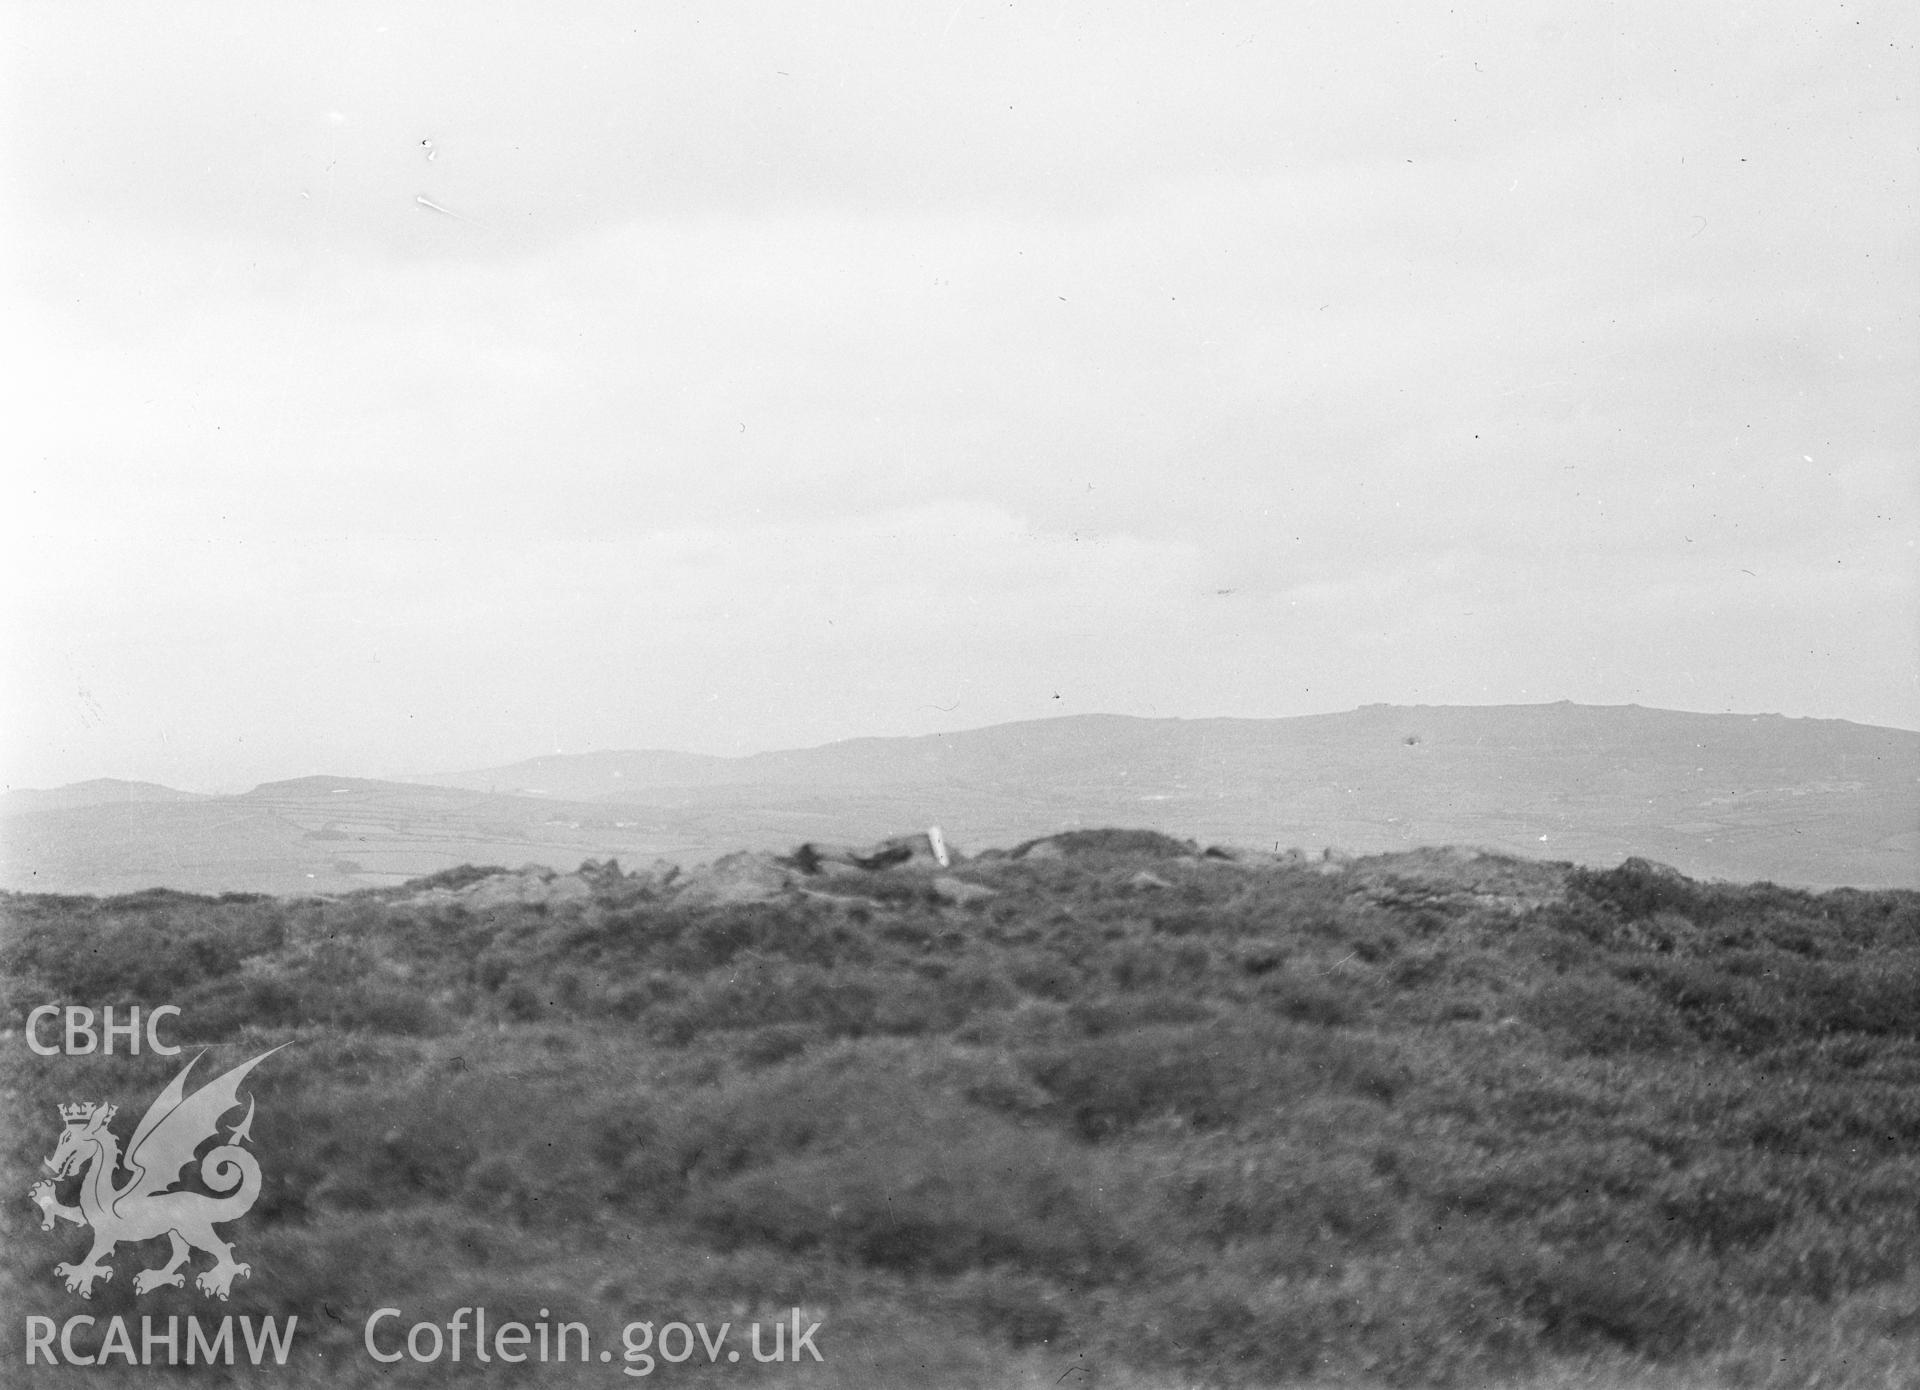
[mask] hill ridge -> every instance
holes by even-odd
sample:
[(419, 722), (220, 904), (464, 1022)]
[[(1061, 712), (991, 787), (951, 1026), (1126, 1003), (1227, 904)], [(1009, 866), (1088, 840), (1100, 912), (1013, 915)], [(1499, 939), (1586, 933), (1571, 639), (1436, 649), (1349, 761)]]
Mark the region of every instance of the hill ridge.
[(861, 843), (936, 824), (959, 846), (1011, 845), (1060, 830), (1128, 825), (1213, 843), (1264, 849), (1334, 846), (1365, 854), (1449, 842), (1603, 867), (1639, 855), (1702, 877), (1833, 887), (1920, 887), (1920, 733), (1841, 721), (1556, 703), (1509, 706), (1371, 706), (1358, 710), (1278, 719), (1068, 715), (932, 734), (866, 738), (737, 756), (641, 751), (556, 754), (495, 768), (396, 781), (323, 775), (266, 783), (241, 796), (10, 812), (0, 885), (108, 892), (158, 885), (206, 890), (333, 891), (388, 885), (465, 862), (569, 866), (585, 858), (703, 858), (742, 849), (783, 851), (809, 839)]

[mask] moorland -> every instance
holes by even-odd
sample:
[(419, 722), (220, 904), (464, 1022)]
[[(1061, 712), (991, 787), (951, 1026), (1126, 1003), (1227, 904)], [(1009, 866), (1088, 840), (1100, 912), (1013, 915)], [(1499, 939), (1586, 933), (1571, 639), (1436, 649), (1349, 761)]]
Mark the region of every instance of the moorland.
[[(0, 1362), (52, 1385), (79, 1372), (23, 1369), (27, 1317), (298, 1316), (299, 1341), (285, 1368), (185, 1368), (162, 1383), (612, 1385), (621, 1365), (375, 1364), (361, 1345), (366, 1316), (386, 1304), (443, 1324), (457, 1307), (582, 1321), (609, 1347), (627, 1321), (817, 1319), (820, 1364), (661, 1364), (653, 1374), (685, 1384), (1170, 1387), (1191, 1385), (1882, 1386), (1920, 1379), (1920, 893), (1702, 882), (1641, 859), (1603, 870), (1462, 850), (1418, 850), (1345, 860), (1216, 852), (1150, 831), (1085, 831), (953, 864), (796, 876), (757, 895), (698, 891), (702, 876), (595, 863), (563, 878), (472, 867), (340, 896), (0, 896), (0, 971), (9, 1047), (0, 1178)], [(130, 1276), (162, 1247), (120, 1252), (120, 1275), (82, 1303), (50, 1271), (86, 1248), (74, 1226), (44, 1232), (28, 1193), (71, 1101), (114, 1101), (127, 1125), (195, 1052), (198, 1078), (285, 1043), (251, 1078), (250, 1144), (266, 1177), (256, 1207), (227, 1231), (251, 1269), (220, 1305), (186, 1287), (134, 1295)], [(68, 1002), (177, 1007), (181, 1056), (37, 1056), (20, 1034), (30, 1008)], [(148, 1383), (159, 1371), (95, 1366), (89, 1383)]]

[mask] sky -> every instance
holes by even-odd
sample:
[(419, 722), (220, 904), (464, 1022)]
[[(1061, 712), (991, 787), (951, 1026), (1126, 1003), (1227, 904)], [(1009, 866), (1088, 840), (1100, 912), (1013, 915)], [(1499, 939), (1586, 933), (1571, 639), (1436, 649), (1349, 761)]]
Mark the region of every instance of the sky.
[(1826, 717), (1920, 729), (1919, 20), (1901, 3), (1125, 3), (333, 3), (16, 3), (0, 19), (0, 308), (6, 327), (0, 784), (23, 788), (111, 775), (215, 791), (311, 773), (403, 775), (614, 747), (737, 753), (1076, 713), (1273, 717), (1390, 703), (1587, 702)]

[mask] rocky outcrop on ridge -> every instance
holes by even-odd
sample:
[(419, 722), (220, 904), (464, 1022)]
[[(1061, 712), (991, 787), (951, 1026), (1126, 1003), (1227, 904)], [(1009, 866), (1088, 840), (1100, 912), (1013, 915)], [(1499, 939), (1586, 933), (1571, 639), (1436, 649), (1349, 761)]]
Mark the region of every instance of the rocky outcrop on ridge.
[[(623, 871), (617, 861), (588, 860), (570, 874), (530, 864), (519, 870), (458, 870), (424, 882), (408, 899), (419, 904), (458, 904), (471, 910), (649, 899), (710, 906), (773, 902), (801, 897), (858, 899), (877, 891), (919, 893), (929, 900), (963, 907), (997, 897), (996, 889), (952, 871), (967, 858), (948, 846), (937, 829), (885, 838), (865, 847), (807, 842), (786, 855), (743, 850), (688, 869), (661, 861), (636, 872)], [(984, 866), (996, 860), (1111, 862), (1114, 856), (1153, 859), (1155, 868), (1136, 868), (1126, 882), (1131, 892), (1154, 895), (1176, 891), (1181, 873), (1210, 867), (1248, 872), (1308, 872), (1342, 879), (1345, 894), (1387, 907), (1452, 912), (1477, 907), (1518, 914), (1563, 899), (1570, 865), (1527, 860), (1467, 847), (1424, 848), (1358, 858), (1332, 848), (1315, 854), (1298, 849), (1271, 852), (1228, 846), (1206, 847), (1148, 831), (1070, 831), (1025, 842), (1012, 851), (987, 850), (975, 861)]]

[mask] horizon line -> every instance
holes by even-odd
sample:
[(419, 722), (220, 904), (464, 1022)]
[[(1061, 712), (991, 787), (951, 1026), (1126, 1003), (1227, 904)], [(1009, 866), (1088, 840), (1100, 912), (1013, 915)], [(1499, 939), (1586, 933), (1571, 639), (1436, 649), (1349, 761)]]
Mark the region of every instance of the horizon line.
[(1564, 707), (1595, 710), (1639, 711), (1699, 718), (1838, 723), (1898, 733), (1920, 734), (1920, 729), (1825, 715), (1790, 715), (1775, 711), (1693, 710), (1631, 702), (1593, 703), (1564, 698), (1546, 701), (1400, 704), (1392, 701), (1373, 701), (1342, 710), (1290, 715), (1143, 715), (1095, 711), (1007, 720), (930, 733), (856, 735), (813, 743), (764, 748), (742, 753), (707, 753), (663, 747), (604, 747), (533, 754), (483, 766), (430, 771), (371, 775), (320, 770), (266, 778), (239, 789), (205, 791), (147, 779), (101, 775), (43, 787), (5, 786), (0, 795), (46, 795), (101, 783), (149, 787), (193, 797), (210, 798), (246, 795), (261, 788), (314, 779), (430, 786), (424, 778), (471, 776), (555, 758), (581, 758), (601, 756), (660, 755), (730, 763), (773, 754), (810, 752), (862, 743), (921, 741), (956, 737), (993, 730), (1072, 721), (1108, 720), (1141, 723), (1218, 723), (1263, 724), (1340, 718), (1375, 710), (1531, 710)]

